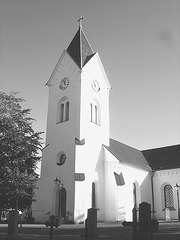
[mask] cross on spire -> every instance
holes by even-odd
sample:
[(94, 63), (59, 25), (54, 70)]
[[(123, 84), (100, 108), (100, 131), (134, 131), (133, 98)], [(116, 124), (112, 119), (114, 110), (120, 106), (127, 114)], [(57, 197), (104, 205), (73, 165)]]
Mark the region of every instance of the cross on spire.
[(84, 18), (82, 15), (78, 20), (77, 22), (79, 22), (79, 28), (82, 28), (82, 21)]

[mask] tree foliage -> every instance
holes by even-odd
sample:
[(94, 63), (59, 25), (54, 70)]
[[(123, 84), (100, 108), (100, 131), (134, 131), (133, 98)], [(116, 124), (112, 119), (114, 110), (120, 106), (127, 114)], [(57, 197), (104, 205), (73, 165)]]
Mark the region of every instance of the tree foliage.
[(0, 92), (0, 209), (6, 209), (10, 208), (22, 210), (29, 207), (34, 199), (35, 194), (36, 182), (38, 176), (35, 171), (36, 170), (37, 162), (40, 161), (39, 151), (42, 147), (41, 138), (40, 136), (41, 132), (35, 132), (32, 127), (32, 125), (34, 120), (30, 116), (31, 109), (22, 109), (21, 105), (24, 100), (17, 97), (17, 94), (13, 93), (8, 95), (4, 92)]

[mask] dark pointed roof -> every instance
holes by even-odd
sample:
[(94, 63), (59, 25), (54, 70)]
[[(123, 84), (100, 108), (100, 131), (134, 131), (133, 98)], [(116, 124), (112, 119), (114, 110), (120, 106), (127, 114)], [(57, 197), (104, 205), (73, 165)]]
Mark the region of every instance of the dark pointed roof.
[(104, 146), (107, 150), (117, 158), (120, 162), (124, 163), (149, 170), (155, 171), (162, 170), (166, 170), (171, 169), (180, 168), (180, 145), (176, 145), (164, 147), (153, 149), (145, 150), (141, 151), (124, 144), (115, 140), (111, 139), (110, 138), (110, 142), (109, 146)]
[(79, 28), (73, 39), (67, 49), (67, 51), (69, 54), (80, 68), (82, 69), (82, 68), (91, 58), (95, 53), (93, 51), (82, 29), (82, 27), (79, 27)]
[(162, 170), (169, 169), (180, 168), (180, 145), (172, 145), (174, 146), (170, 146), (153, 149), (146, 150), (142, 151), (143, 154), (149, 164), (153, 170)]

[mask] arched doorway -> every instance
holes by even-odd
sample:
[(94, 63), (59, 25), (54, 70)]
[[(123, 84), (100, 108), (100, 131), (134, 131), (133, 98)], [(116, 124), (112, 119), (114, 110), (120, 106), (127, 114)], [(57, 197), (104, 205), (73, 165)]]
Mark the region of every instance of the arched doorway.
[(66, 192), (65, 188), (61, 188), (63, 189), (57, 189), (56, 193), (55, 202), (55, 216), (59, 218), (61, 215), (62, 219), (62, 223), (65, 223), (66, 221)]

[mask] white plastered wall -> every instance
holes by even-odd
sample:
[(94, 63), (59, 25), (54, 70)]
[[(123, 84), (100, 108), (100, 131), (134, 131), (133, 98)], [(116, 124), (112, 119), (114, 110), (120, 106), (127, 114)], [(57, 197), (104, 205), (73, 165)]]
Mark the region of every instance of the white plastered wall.
[(155, 211), (156, 211), (155, 215), (157, 219), (161, 219), (165, 220), (165, 207), (164, 190), (164, 186), (168, 184), (170, 184), (172, 187), (173, 191), (174, 209), (170, 210), (170, 217), (172, 220), (177, 219), (178, 219), (178, 215), (177, 210), (178, 209), (177, 202), (177, 194), (174, 188), (177, 182), (180, 186), (180, 169), (170, 169), (168, 170), (155, 171), (153, 179), (154, 185), (154, 191)]
[[(139, 200), (147, 202), (152, 204), (152, 197), (150, 189), (151, 189), (151, 181), (149, 172), (145, 170), (131, 166), (116, 159), (108, 150), (104, 148), (105, 156), (104, 162), (105, 166), (104, 165), (105, 171), (105, 221), (120, 221), (124, 220), (128, 221), (132, 221), (132, 210), (134, 206), (133, 199), (133, 183), (138, 181), (140, 188), (140, 193)], [(114, 175), (114, 171), (118, 174), (122, 173), (125, 181), (125, 185), (121, 186), (117, 186)]]
[[(63, 185), (66, 190), (67, 195), (66, 210), (72, 214), (70, 218), (73, 219), (74, 209), (74, 189), (75, 153), (75, 138), (79, 138), (80, 128), (80, 83), (80, 72), (78, 67), (65, 51), (64, 51), (53, 73), (49, 82), (48, 81), (49, 91), (48, 114), (47, 120), (46, 143), (47, 146), (42, 153), (42, 157), (41, 176), (38, 182), (38, 188), (36, 196), (36, 201), (32, 206), (34, 218), (38, 222), (44, 222), (47, 217), (45, 214), (49, 212), (54, 215), (55, 204), (54, 197), (56, 187), (53, 181), (56, 177), (63, 182)], [(69, 121), (57, 123), (57, 112), (59, 100), (64, 96), (68, 97), (70, 104)], [(58, 166), (56, 163), (57, 154), (61, 151), (65, 152), (66, 156), (66, 162), (62, 166)], [(60, 82), (64, 77), (68, 77), (71, 82), (66, 90), (60, 90), (59, 86)]]
[[(103, 193), (103, 188), (104, 184), (103, 177), (104, 172), (103, 167), (102, 144), (109, 145), (109, 87), (104, 70), (102, 67), (98, 54), (95, 54), (82, 70), (81, 75), (81, 99), (80, 130), (80, 140), (85, 138), (85, 144), (80, 146), (76, 145), (76, 158), (75, 171), (81, 173), (85, 173), (85, 181), (75, 183), (75, 190), (76, 194), (75, 199), (75, 213), (77, 221), (81, 221), (81, 215), (84, 213), (85, 218), (88, 211), (86, 210), (92, 206), (92, 181), (95, 185), (96, 207), (101, 210), (98, 210), (98, 220), (103, 220), (104, 216)], [(96, 124), (90, 121), (91, 117), (90, 105), (94, 100), (98, 101), (100, 108), (100, 124)], [(94, 79), (98, 81), (101, 90), (97, 92), (93, 90), (92, 86), (92, 82)]]

